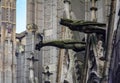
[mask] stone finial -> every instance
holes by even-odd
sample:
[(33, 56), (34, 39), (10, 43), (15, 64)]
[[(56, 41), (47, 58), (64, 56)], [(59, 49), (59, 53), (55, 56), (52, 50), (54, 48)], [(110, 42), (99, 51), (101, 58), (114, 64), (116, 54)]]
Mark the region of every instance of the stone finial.
[(68, 2), (70, 4), (72, 3), (68, 0), (64, 0), (64, 3)]
[(91, 12), (92, 10), (97, 11), (98, 10), (97, 7), (92, 7), (90, 8)]
[(33, 23), (32, 24), (28, 24), (27, 26), (27, 30), (30, 32), (36, 32), (38, 29), (37, 25)]
[(32, 58), (27, 58), (27, 60), (35, 62), (40, 60), (34, 58), (34, 56), (30, 57)]

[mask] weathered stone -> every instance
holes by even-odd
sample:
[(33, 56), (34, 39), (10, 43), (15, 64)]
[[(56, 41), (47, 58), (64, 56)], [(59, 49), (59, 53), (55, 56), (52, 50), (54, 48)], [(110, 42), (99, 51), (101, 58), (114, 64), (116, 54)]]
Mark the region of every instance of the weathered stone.
[(68, 19), (61, 19), (60, 24), (64, 25), (65, 26), (70, 27), (68, 28), (74, 31), (78, 31), (86, 33), (98, 33), (105, 34), (106, 29), (104, 28), (102, 28), (106, 26), (107, 25), (103, 23), (99, 23), (90, 21), (82, 21), (84, 20), (79, 21), (75, 21)]

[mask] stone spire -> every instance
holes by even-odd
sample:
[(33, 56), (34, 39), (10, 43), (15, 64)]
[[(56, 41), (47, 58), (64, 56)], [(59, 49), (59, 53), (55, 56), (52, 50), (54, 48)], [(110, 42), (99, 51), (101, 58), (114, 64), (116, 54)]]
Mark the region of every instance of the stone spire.
[(2, 0), (0, 1), (1, 7), (1, 11), (2, 11), (0, 15), (1, 15), (1, 20), (0, 18), (1, 22), (0, 20), (1, 24), (1, 28), (0, 26), (1, 29), (0, 34), (1, 32), (0, 47), (1, 45), (0, 53), (1, 51), (0, 56), (0, 76), (1, 74), (0, 79), (0, 83), (16, 83), (16, 72), (15, 72), (16, 70), (15, 65), (16, 67), (15, 60), (16, 62), (15, 57), (15, 49), (16, 45), (15, 36), (16, 32), (15, 34), (16, 30), (16, 0)]
[(30, 70), (29, 71), (30, 73), (29, 76), (30, 74), (29, 79), (31, 83), (36, 83), (35, 80), (34, 72), (33, 68), (34, 66), (34, 62), (38, 61), (39, 60), (34, 58), (35, 50), (35, 32), (36, 32), (38, 28), (37, 29), (37, 24), (36, 26), (33, 22), (33, 24), (29, 24), (27, 25), (27, 29), (29, 33), (32, 33), (32, 42), (31, 40), (32, 44), (32, 50), (31, 57), (26, 59), (30, 61), (30, 69), (29, 67)]

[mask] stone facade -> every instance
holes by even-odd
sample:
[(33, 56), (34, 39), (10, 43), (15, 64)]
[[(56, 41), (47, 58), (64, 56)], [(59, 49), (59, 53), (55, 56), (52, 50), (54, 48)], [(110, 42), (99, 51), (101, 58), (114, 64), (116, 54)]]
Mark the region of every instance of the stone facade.
[[(64, 29), (64, 27), (59, 24), (60, 20), (60, 18), (69, 18), (78, 19), (78, 16), (80, 20), (82, 18), (84, 21), (84, 12), (79, 15), (77, 11), (81, 12), (80, 11), (79, 7), (83, 7), (84, 8), (84, 1), (81, 2), (77, 0), (69, 2), (70, 1), (52, 0), (45, 0), (31, 1), (29, 0), (27, 3), (27, 24), (35, 23), (38, 27), (38, 31), (35, 33), (39, 33), (43, 34), (43, 41), (49, 41), (61, 39), (69, 39), (73, 38), (73, 32), (72, 32), (68, 29)], [(54, 47), (45, 47), (41, 49), (41, 54), (38, 59), (40, 59), (41, 62), (39, 63), (42, 63), (40, 67), (41, 67), (42, 70), (38, 70), (42, 72), (45, 71), (45, 67), (48, 66), (50, 67), (50, 72), (54, 73), (53, 74), (50, 78), (51, 82), (54, 83), (58, 82), (59, 83), (63, 82), (65, 79), (71, 81), (71, 83), (72, 83), (73, 80), (71, 79), (72, 77), (68, 77), (70, 75), (72, 76), (71, 67), (73, 70), (73, 63), (74, 62), (70, 63), (70, 69), (66, 69), (66, 65), (64, 65), (68, 59), (69, 58), (65, 58), (67, 55), (68, 57), (72, 55), (73, 57), (74, 53), (74, 52), (71, 51), (67, 52), (67, 50), (59, 50)], [(74, 4), (76, 4), (76, 3), (80, 3), (82, 5), (77, 4), (78, 7), (76, 11)], [(44, 75), (42, 75), (38, 74), (43, 78), (40, 80), (45, 81), (45, 79)], [(59, 60), (58, 56), (62, 56), (62, 60)], [(71, 57), (70, 61), (71, 60), (73, 61), (72, 57)], [(61, 62), (61, 65), (57, 64)], [(60, 68), (61, 70), (58, 69)], [(82, 10), (84, 11), (86, 10)], [(70, 4), (71, 3), (73, 4)], [(67, 75), (67, 78), (66, 76)]]
[(16, 59), (15, 55), (16, 41), (15, 36), (16, 38), (16, 31), (15, 33), (16, 29), (16, 0), (0, 0), (0, 27), (1, 25), (0, 30), (0, 83), (16, 83)]
[[(0, 39), (0, 53), (0, 83), (43, 83), (47, 80), (48, 80), (52, 83), (63, 83), (67, 82), (72, 83), (78, 83), (81, 81), (83, 68), (79, 68), (82, 67), (85, 59), (84, 54), (85, 56), (85, 51), (79, 52), (75, 52), (71, 50), (66, 49), (61, 49), (53, 47), (44, 47), (39, 51), (35, 50), (35, 45), (40, 41), (42, 40), (40, 34), (43, 38), (43, 42), (55, 40), (59, 40), (72, 39), (81, 41), (85, 41), (86, 39), (86, 34), (76, 31), (72, 31), (59, 24), (61, 18), (64, 18), (78, 20), (83, 20), (90, 21), (91, 19), (91, 12), (90, 10), (91, 4), (90, 0), (70, 0), (72, 1), (66, 0), (27, 0), (27, 30), (19, 34), (16, 34), (15, 31), (16, 25), (15, 20), (16, 4), (16, 0), (1, 0), (0, 2), (1, 8), (0, 6), (1, 13), (0, 17), (1, 19), (0, 26), (1, 24), (0, 31), (1, 34)], [(108, 2), (104, 0), (98, 0), (96, 4), (96, 6), (98, 9), (96, 13), (96, 17), (98, 22), (100, 22), (104, 23), (108, 21), (107, 19), (109, 14), (109, 0)], [(52, 75), (51, 75), (49, 79), (42, 72), (46, 72), (46, 68), (48, 65), (49, 69), (49, 71), (54, 74)], [(99, 54), (102, 48), (103, 51), (103, 48), (100, 41), (96, 46), (99, 50), (98, 49)], [(98, 59), (101, 57), (94, 56), (97, 57), (97, 62), (100, 65), (104, 63)], [(96, 72), (100, 75), (100, 71)], [(103, 54), (102, 51), (101, 54)]]
[[(40, 78), (38, 81), (39, 82), (44, 82), (46, 77), (41, 73), (45, 71), (45, 67), (48, 66), (49, 66), (50, 70), (53, 74), (54, 75), (50, 76), (50, 79), (52, 83), (57, 83), (55, 82), (61, 83), (65, 80), (70, 81), (68, 82), (73, 83), (75, 80), (76, 82), (75, 83), (79, 82), (81, 80), (76, 81), (76, 80), (78, 77), (76, 74), (72, 75), (77, 71), (74, 65), (78, 65), (74, 62), (80, 59), (80, 57), (76, 57), (76, 55), (84, 55), (84, 52), (80, 53), (76, 53), (71, 51), (72, 50), (61, 50), (54, 47), (46, 47), (42, 48), (40, 52), (33, 49), (34, 45), (32, 45), (38, 43), (39, 39), (37, 36), (38, 32), (39, 33), (43, 35), (43, 41), (49, 41), (63, 39), (74, 39), (82, 41), (85, 36), (85, 34), (79, 32), (73, 31), (75, 32), (71, 32), (69, 29), (65, 29), (63, 25), (62, 27), (59, 23), (60, 22), (60, 18), (68, 18), (76, 20), (91, 20), (91, 14), (90, 10), (91, 4), (89, 0), (82, 1), (76, 0), (71, 0), (70, 2), (65, 0), (66, 1), (56, 0), (40, 0), (36, 1), (34, 0), (31, 0), (27, 1), (27, 24), (31, 24), (33, 23), (37, 25), (38, 29), (34, 35), (35, 38), (33, 38), (33, 34), (32, 32), (28, 32), (27, 37), (26, 35), (25, 57), (28, 58), (30, 57), (30, 53), (34, 51), (34, 57), (40, 60), (34, 64), (35, 68), (34, 73), (35, 73), (35, 77)], [(106, 17), (103, 11), (105, 11), (104, 6), (105, 8), (105, 5), (104, 0), (102, 0), (97, 2), (98, 11), (97, 11), (96, 15), (98, 22), (105, 22), (105, 19)], [(25, 60), (25, 71), (26, 73), (24, 74), (26, 79), (25, 83), (29, 82), (29, 73), (30, 75), (28, 68), (29, 70), (29, 61)], [(70, 66), (67, 68), (68, 64)], [(69, 77), (72, 76), (74, 77)]]

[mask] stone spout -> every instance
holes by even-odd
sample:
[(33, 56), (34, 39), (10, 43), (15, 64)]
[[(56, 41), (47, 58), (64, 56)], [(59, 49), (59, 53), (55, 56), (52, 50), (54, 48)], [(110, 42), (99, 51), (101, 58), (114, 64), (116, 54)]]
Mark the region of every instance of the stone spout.
[(35, 49), (38, 50), (40, 50), (42, 47), (47, 46), (52, 46), (57, 47), (63, 49), (71, 49), (75, 51), (80, 51), (85, 50), (85, 44), (86, 43), (77, 41), (69, 40), (60, 40), (62, 41), (56, 40), (56, 41), (42, 42), (44, 43), (40, 42), (37, 44), (36, 45)]
[(95, 22), (91, 21), (85, 21), (81, 20), (79, 21), (75, 21), (68, 19), (61, 19), (60, 24), (66, 26), (73, 31), (77, 31), (87, 33), (96, 33), (105, 34), (106, 30), (105, 28), (106, 24), (102, 23)]

